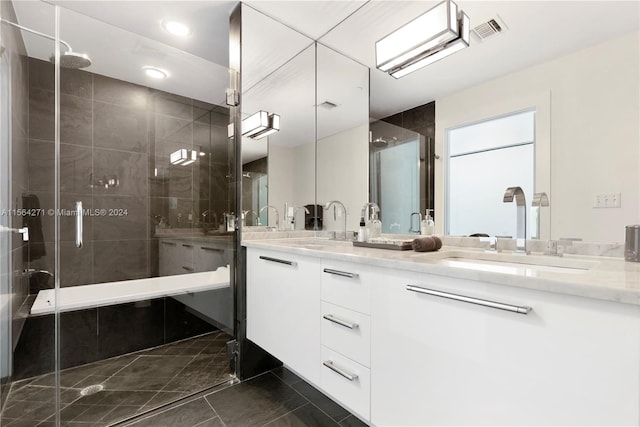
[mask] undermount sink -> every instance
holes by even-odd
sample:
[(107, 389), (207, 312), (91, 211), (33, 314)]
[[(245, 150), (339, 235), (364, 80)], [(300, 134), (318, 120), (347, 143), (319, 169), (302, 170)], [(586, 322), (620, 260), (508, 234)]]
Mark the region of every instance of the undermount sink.
[(291, 241), (287, 243), (296, 247), (308, 249), (314, 249), (318, 250), (330, 247), (343, 246), (351, 243), (343, 240), (337, 240), (317, 238), (307, 239), (296, 241)]
[(518, 275), (534, 276), (539, 272), (544, 272), (570, 274), (583, 274), (596, 265), (595, 261), (546, 256), (505, 253), (472, 252), (460, 251), (447, 251), (438, 254), (437, 264), (459, 268)]

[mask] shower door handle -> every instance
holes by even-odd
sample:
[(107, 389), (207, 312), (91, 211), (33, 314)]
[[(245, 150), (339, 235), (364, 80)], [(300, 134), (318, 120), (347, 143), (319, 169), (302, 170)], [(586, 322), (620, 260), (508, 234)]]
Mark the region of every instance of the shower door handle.
[(76, 204), (76, 248), (82, 248), (83, 244), (83, 206), (81, 201), (77, 201)]

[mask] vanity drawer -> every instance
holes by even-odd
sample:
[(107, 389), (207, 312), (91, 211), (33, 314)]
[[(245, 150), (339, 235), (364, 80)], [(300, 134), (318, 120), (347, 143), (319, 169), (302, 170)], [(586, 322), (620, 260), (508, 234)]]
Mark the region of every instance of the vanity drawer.
[(325, 302), (321, 302), (321, 344), (365, 366), (370, 367), (370, 317), (366, 315), (332, 304)]
[(159, 240), (159, 272), (160, 276), (184, 274), (192, 273), (195, 271), (194, 264), (194, 254), (193, 245), (185, 241), (177, 240)]
[(368, 421), (370, 418), (370, 370), (367, 368), (323, 346), (321, 347), (321, 387), (323, 391), (353, 412)]
[(195, 257), (195, 263), (196, 271), (213, 271), (222, 266), (229, 264), (227, 257), (227, 252), (224, 247), (211, 245), (199, 245), (197, 248), (197, 253)]
[(372, 273), (371, 268), (361, 264), (348, 263), (337, 261), (327, 260), (323, 260), (322, 264), (321, 283), (321, 298), (322, 300), (366, 314), (370, 314), (371, 294), (371, 285), (375, 273)]

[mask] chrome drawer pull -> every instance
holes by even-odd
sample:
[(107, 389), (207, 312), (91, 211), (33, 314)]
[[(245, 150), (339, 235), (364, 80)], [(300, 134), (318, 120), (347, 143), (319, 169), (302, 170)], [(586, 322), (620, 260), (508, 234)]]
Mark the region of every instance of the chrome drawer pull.
[(209, 251), (220, 252), (224, 252), (224, 249), (208, 247), (203, 247), (205, 246), (201, 247), (202, 250)]
[(176, 243), (174, 242), (161, 241), (162, 244), (173, 246), (176, 246)]
[(188, 267), (186, 266), (182, 266), (182, 270), (183, 269), (187, 271), (193, 272), (194, 270), (194, 268)]
[(323, 365), (350, 381), (355, 381), (358, 377), (358, 375), (344, 370), (336, 366), (333, 361), (329, 360), (328, 360), (324, 362), (323, 361)]
[(430, 295), (454, 300), (474, 304), (493, 308), (512, 312), (525, 315), (532, 311), (532, 308), (527, 306), (519, 306), (470, 297), (449, 293), (439, 291), (411, 285), (407, 285), (406, 289), (410, 291)]
[(336, 317), (331, 314), (326, 314), (328, 315), (323, 315), (323, 318), (329, 321), (342, 326), (346, 327), (350, 329), (354, 329), (358, 328), (359, 325), (357, 323), (344, 320), (340, 319)]
[(188, 248), (193, 248), (193, 245), (187, 244), (182, 244), (183, 247)]
[(326, 268), (323, 270), (325, 273), (351, 278), (358, 278), (360, 274), (347, 272), (331, 269)]
[(260, 256), (259, 258), (263, 260), (273, 262), (287, 265), (292, 266), (297, 266), (297, 262), (284, 260), (270, 257), (264, 256)]

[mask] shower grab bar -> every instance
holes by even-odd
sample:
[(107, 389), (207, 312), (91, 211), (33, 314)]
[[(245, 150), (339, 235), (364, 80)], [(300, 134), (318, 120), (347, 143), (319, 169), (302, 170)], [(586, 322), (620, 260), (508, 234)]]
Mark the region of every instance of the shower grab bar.
[(328, 368), (345, 378), (352, 382), (356, 380), (358, 377), (358, 375), (354, 373), (349, 372), (335, 365), (335, 364), (332, 360), (328, 360), (323, 362), (323, 365)]
[(336, 275), (349, 278), (358, 278), (360, 274), (356, 273), (353, 273), (337, 270), (326, 268), (322, 271), (329, 274)]
[(82, 201), (76, 201), (76, 248), (82, 248), (83, 244), (83, 206)]
[(283, 264), (291, 266), (297, 266), (297, 262), (293, 261), (283, 260), (281, 259), (264, 256), (259, 256), (260, 259), (267, 261)]
[(519, 306), (481, 299), (455, 294), (434, 290), (412, 285), (406, 285), (406, 289), (410, 291), (433, 296), (469, 303), (512, 312), (515, 313), (527, 315), (533, 308), (526, 306)]

